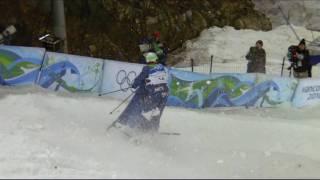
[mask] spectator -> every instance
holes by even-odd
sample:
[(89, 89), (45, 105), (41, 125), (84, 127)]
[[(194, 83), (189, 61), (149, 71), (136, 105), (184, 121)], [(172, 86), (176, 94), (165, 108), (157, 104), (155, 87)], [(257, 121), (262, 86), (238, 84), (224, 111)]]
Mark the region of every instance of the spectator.
[(159, 63), (163, 65), (166, 65), (166, 62), (168, 50), (167, 47), (166, 49), (163, 43), (161, 43), (160, 38), (160, 32), (157, 31), (153, 33), (153, 36), (151, 40), (151, 47), (152, 51), (156, 53), (159, 58)]
[(289, 68), (289, 69), (293, 68), (294, 76), (294, 77), (299, 78), (304, 78), (311, 77), (311, 69), (309, 61), (309, 52), (306, 48), (306, 44), (304, 39), (302, 39), (299, 44), (298, 46), (290, 46), (288, 49), (288, 58), (291, 63), (291, 65)]
[(266, 73), (266, 67), (265, 69), (266, 61), (266, 53), (264, 49), (263, 48), (263, 41), (259, 40), (258, 40), (255, 47), (251, 47), (247, 55), (246, 54), (246, 58), (248, 61), (247, 69), (247, 73)]
[[(163, 65), (166, 65), (166, 61), (168, 52), (168, 50), (160, 40), (160, 32), (156, 31), (157, 32), (154, 32), (151, 38), (143, 38), (139, 44), (140, 52), (143, 54), (150, 52), (152, 52), (156, 53), (159, 59), (159, 63)], [(140, 63), (144, 64), (146, 63), (144, 57), (144, 55), (142, 55), (140, 59)]]

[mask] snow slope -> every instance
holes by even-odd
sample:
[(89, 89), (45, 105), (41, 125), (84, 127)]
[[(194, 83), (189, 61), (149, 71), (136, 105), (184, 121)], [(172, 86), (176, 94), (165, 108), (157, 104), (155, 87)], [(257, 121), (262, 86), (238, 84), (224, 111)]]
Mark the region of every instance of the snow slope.
[[(186, 60), (175, 67), (179, 68), (188, 67), (184, 69), (190, 70), (190, 61), (191, 57), (195, 60), (195, 64), (200, 66), (195, 68), (195, 71), (209, 73), (210, 56), (213, 55), (213, 72), (232, 72), (245, 73), (246, 69), (247, 61), (245, 57), (250, 47), (255, 45), (255, 42), (260, 39), (264, 41), (264, 48), (267, 54), (267, 74), (280, 75), (283, 57), (286, 56), (287, 50), (290, 45), (294, 45), (299, 43), (289, 26), (283, 25), (276, 28), (270, 31), (240, 30), (236, 30), (232, 27), (227, 26), (223, 28), (213, 27), (203, 31), (200, 36), (200, 37), (186, 42), (186, 51), (181, 54), (184, 58)], [(320, 36), (320, 32), (312, 32), (303, 27), (293, 27), (301, 38), (311, 41), (315, 38)], [(319, 67), (314, 68), (315, 77), (319, 77)], [(286, 61), (286, 68), (290, 64)], [(286, 75), (289, 73), (285, 70)]]
[(121, 102), (106, 97), (100, 98), (87, 95), (75, 95), (57, 94), (33, 87), (15, 89), (7, 88), (0, 88), (0, 123), (0, 178), (214, 178), (223, 177), (227, 178), (276, 177), (296, 178), (301, 177), (320, 177), (320, 143), (319, 139), (320, 135), (319, 107), (313, 107), (305, 109), (292, 109), (288, 108), (276, 109), (220, 109), (195, 111), (177, 108), (166, 108), (161, 123), (161, 131), (180, 132), (182, 136), (165, 136), (145, 137), (141, 145), (136, 145), (118, 134), (106, 134), (105, 129), (121, 112), (111, 115), (107, 114)]
[(306, 27), (310, 29), (320, 30), (320, 25), (319, 21), (320, 15), (320, 4), (318, 0), (275, 0), (277, 1), (271, 0), (252, 0), (255, 4), (256, 9), (267, 15), (270, 19), (274, 27), (285, 24), (287, 23), (281, 12), (278, 8), (280, 6), (284, 13), (286, 17), (288, 17), (291, 23), (298, 26), (302, 26)]

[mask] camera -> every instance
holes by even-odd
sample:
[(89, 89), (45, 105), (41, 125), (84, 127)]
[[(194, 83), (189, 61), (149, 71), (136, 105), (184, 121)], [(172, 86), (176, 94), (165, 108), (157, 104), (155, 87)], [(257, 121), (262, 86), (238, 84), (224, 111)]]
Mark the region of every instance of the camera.
[(9, 36), (14, 34), (15, 32), (16, 34), (16, 28), (12, 25), (8, 26), (2, 33), (4, 36)]
[(15, 34), (17, 30), (16, 29), (13, 25), (11, 25), (7, 27), (0, 35), (0, 44), (2, 44), (6, 42), (9, 42), (10, 41), (10, 37), (14, 34)]
[(51, 34), (46, 34), (41, 36), (37, 39), (42, 43), (42, 47), (43, 47), (47, 50), (55, 52), (59, 52), (62, 51), (63, 41), (59, 38)]

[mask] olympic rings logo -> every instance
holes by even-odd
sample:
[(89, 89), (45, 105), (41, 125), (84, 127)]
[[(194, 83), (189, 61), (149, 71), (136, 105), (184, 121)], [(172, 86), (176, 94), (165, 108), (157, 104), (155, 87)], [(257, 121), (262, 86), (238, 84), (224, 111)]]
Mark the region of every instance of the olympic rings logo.
[[(130, 88), (134, 82), (134, 80), (136, 77), (136, 72), (134, 71), (130, 71), (128, 74), (125, 70), (121, 70), (117, 72), (116, 81), (119, 86), (120, 86), (120, 90), (124, 92), (127, 92)], [(133, 91), (133, 89), (130, 90)]]

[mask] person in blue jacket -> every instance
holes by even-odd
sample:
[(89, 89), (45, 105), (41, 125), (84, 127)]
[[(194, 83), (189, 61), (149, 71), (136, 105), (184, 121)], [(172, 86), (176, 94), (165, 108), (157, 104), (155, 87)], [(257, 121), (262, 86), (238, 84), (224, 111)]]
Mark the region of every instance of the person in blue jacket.
[(144, 54), (146, 61), (147, 65), (144, 66), (141, 73), (135, 78), (132, 88), (136, 89), (134, 96), (128, 105), (119, 117), (117, 121), (116, 126), (121, 127), (124, 125), (132, 128), (141, 130), (145, 132), (148, 131), (158, 131), (160, 123), (160, 119), (167, 101), (169, 89), (167, 84), (168, 78), (167, 72), (165, 68), (162, 64), (158, 63), (158, 57), (153, 51), (148, 53)]

